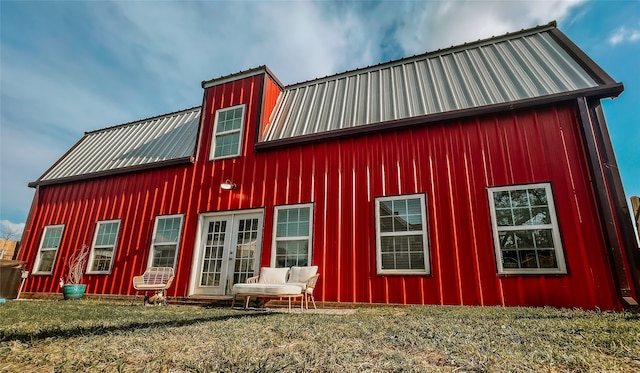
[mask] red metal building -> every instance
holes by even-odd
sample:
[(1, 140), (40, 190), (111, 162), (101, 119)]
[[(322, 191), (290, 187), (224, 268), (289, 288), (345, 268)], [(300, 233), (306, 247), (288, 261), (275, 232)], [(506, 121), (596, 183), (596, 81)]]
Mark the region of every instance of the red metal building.
[(203, 82), (204, 94), (202, 106), (88, 133), (32, 185), (36, 190), (20, 254), (31, 272), (22, 291), (35, 294), (57, 292), (70, 252), (86, 243), (92, 247), (85, 278), (88, 294), (133, 295), (132, 278), (151, 266), (173, 266), (178, 274), (167, 296), (180, 298), (228, 295), (232, 284), (251, 276), (263, 266), (319, 265), (320, 278), (315, 297), (324, 302), (576, 307), (614, 309), (636, 305), (640, 283), (640, 258), (599, 99), (617, 96), (624, 89), (596, 65), (552, 24), (284, 87), (265, 66)]

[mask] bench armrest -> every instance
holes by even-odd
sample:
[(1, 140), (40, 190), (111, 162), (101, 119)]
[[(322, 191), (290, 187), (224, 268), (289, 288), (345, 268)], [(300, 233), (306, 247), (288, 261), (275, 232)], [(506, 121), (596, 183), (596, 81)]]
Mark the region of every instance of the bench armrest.
[(309, 278), (306, 283), (306, 287), (307, 289), (311, 289), (315, 288), (319, 275), (320, 274), (315, 274), (315, 275)]
[(260, 276), (252, 276), (254, 277), (247, 278), (245, 283), (258, 283), (259, 277)]
[(133, 284), (134, 288), (140, 285), (143, 285), (144, 283), (144, 276), (142, 275), (138, 276), (134, 276), (133, 279)]

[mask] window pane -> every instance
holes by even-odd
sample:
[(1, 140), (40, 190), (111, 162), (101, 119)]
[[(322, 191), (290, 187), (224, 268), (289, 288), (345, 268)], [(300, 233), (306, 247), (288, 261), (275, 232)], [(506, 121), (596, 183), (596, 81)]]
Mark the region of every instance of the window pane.
[(94, 249), (94, 256), (93, 260), (92, 271), (107, 271), (110, 269), (110, 265), (113, 253), (112, 249)]
[(425, 269), (424, 251), (420, 251), (418, 252), (413, 252), (411, 253), (410, 266), (411, 269)]
[(393, 215), (392, 201), (381, 201), (379, 205), (379, 213), (381, 217), (389, 216)]
[(532, 208), (532, 215), (531, 224), (538, 225), (551, 224), (550, 214), (549, 209), (548, 207), (534, 207), (536, 208)]
[(497, 209), (500, 208), (510, 208), (511, 205), (509, 193), (508, 191), (501, 191), (499, 192), (495, 192), (493, 193), (494, 199), (494, 204)]
[(238, 153), (239, 145), (240, 132), (236, 132), (229, 134), (216, 136), (215, 155), (216, 157), (221, 156), (234, 155)]
[(537, 249), (544, 248), (554, 248), (553, 242), (552, 231), (550, 228), (545, 230), (539, 230), (533, 231), (535, 242), (535, 246)]
[(548, 205), (547, 200), (546, 190), (543, 188), (537, 188), (535, 189), (529, 189), (528, 192), (531, 206), (546, 206)]
[(496, 217), (498, 226), (512, 226), (513, 224), (513, 218), (511, 209), (505, 209), (501, 210), (496, 210)]
[(538, 251), (538, 256), (540, 267), (541, 268), (557, 268), (558, 266), (556, 259), (555, 251), (553, 250), (542, 250)]
[(523, 230), (519, 230), (514, 232), (516, 237), (516, 244), (519, 249), (526, 248), (534, 248), (533, 232), (531, 231)]
[(394, 251), (394, 237), (390, 236), (385, 236), (387, 237), (381, 237), (381, 244), (380, 251), (383, 253), (393, 253)]
[(114, 245), (116, 240), (117, 232), (117, 228), (119, 225), (118, 221), (111, 223), (99, 223), (98, 234), (96, 238), (96, 244), (101, 246), (106, 245)]
[(513, 208), (514, 225), (530, 225), (531, 223), (531, 213), (528, 207), (526, 208)]
[(54, 250), (46, 250), (48, 251), (43, 251), (41, 252), (40, 261), (37, 271), (38, 272), (51, 272), (53, 268), (55, 255), (56, 255), (56, 251)]
[(388, 217), (381, 217), (380, 220), (380, 228), (381, 232), (393, 232), (393, 220), (394, 218), (390, 216), (386, 216)]
[(407, 214), (407, 201), (405, 200), (394, 200), (393, 203), (393, 211), (394, 215), (406, 216)]
[(51, 228), (47, 227), (45, 230), (45, 236), (43, 240), (42, 248), (58, 249), (61, 239), (62, 227), (57, 227)]
[(521, 261), (520, 263), (522, 268), (538, 268), (536, 253), (534, 250), (524, 250), (526, 251), (521, 251), (520, 254)]
[(155, 242), (158, 243), (173, 242), (177, 242), (180, 228), (181, 217), (176, 217), (174, 218), (167, 218), (159, 219), (156, 234)]
[(513, 250), (504, 250), (506, 251), (502, 251), (502, 255), (503, 267), (506, 268), (519, 268), (519, 262), (518, 255), (517, 251)]
[(275, 259), (276, 263), (276, 267), (305, 266), (308, 266), (308, 240), (296, 240), (294, 241), (276, 241), (276, 254)]
[(513, 232), (500, 232), (499, 234), (500, 248), (503, 249), (515, 249), (516, 247), (515, 241), (515, 237)]
[(303, 208), (296, 208), (282, 209), (278, 210), (276, 228), (276, 237), (302, 237), (309, 236), (310, 232), (310, 207), (305, 207)]
[(514, 207), (525, 207), (529, 206), (528, 197), (526, 190), (513, 190), (515, 191), (511, 191), (511, 206)]
[(155, 245), (154, 248), (152, 267), (174, 267), (174, 262), (176, 250), (176, 245)]
[(395, 264), (395, 258), (393, 254), (383, 253), (381, 255), (381, 268), (384, 270), (390, 270), (395, 269), (396, 265)]
[(407, 211), (408, 215), (420, 215), (422, 211), (422, 208), (420, 199), (408, 199), (407, 202)]

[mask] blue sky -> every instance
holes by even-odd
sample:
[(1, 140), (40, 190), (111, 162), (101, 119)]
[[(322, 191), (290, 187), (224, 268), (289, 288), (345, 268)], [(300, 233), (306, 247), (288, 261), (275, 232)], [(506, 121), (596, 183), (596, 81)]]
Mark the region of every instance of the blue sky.
[(0, 227), (5, 232), (21, 232), (35, 191), (26, 185), (41, 175), (88, 131), (199, 105), (202, 99), (201, 81), (265, 64), (286, 84), (293, 83), (547, 23), (556, 19), (560, 29), (617, 81), (625, 83), (625, 92), (615, 100), (603, 100), (604, 109), (627, 196), (640, 194), (640, 1), (498, 1), (404, 2), (400, 1), (316, 2), (224, 2), (220, 1), (154, 2), (0, 1)]

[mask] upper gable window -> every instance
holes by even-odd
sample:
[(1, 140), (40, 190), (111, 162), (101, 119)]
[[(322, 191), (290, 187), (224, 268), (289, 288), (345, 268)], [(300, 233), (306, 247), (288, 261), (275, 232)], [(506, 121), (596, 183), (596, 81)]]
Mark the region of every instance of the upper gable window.
[(210, 160), (229, 158), (241, 155), (242, 136), (244, 124), (244, 118), (245, 104), (218, 110), (215, 117), (214, 123), (213, 138), (210, 156)]
[(489, 202), (493, 231), (498, 273), (525, 274), (547, 274), (566, 273), (566, 269), (554, 203), (550, 184), (546, 183), (539, 184), (518, 185), (488, 188)]

